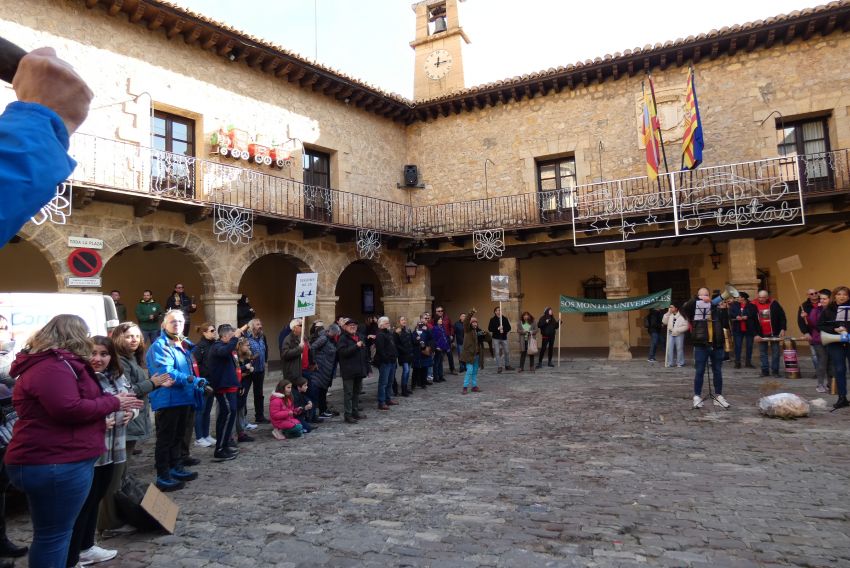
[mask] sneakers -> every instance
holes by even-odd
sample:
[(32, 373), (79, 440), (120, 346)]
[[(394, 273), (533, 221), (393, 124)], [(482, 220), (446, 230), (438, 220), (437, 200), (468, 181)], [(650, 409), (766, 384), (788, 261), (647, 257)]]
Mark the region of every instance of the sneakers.
[(505, 368), (506, 371), (514, 371), (515, 369), (515, 368), (509, 365), (506, 365)]
[(173, 468), (169, 471), (172, 478), (180, 481), (191, 481), (197, 479), (199, 473), (191, 471), (184, 469), (182, 466), (177, 468)]
[(816, 391), (820, 393), (824, 393), (828, 392), (827, 388), (825, 386), (819, 385), (816, 387)]
[(468, 389), (467, 387), (463, 387), (462, 390), (462, 394), (464, 395), (468, 394)]
[(253, 423), (246, 423), (244, 427), (246, 431), (247, 430), (256, 430), (258, 427), (258, 425)]
[(698, 395), (694, 395), (693, 400), (693, 408), (696, 409), (703, 408), (703, 402), (702, 398)]
[(330, 418), (334, 417), (334, 413), (333, 413), (329, 411), (325, 411), (319, 415), (323, 418)]
[(210, 446), (214, 446), (216, 443), (216, 439), (211, 437), (212, 436), (208, 436), (204, 438), (210, 445)]
[(238, 455), (228, 448), (225, 448), (221, 450), (216, 450), (213, 455), (214, 461), (227, 461), (235, 459)]
[(480, 392), (480, 390), (478, 386), (473, 386), (471, 390), (471, 391), (476, 393)]
[(212, 444), (205, 438), (199, 438), (201, 439), (196, 439), (194, 443), (194, 446), (199, 447), (205, 447), (203, 448), (210, 447)]
[(238, 435), (237, 440), (240, 443), (244, 443), (251, 442), (255, 441), (253, 437), (244, 432)]
[(181, 481), (174, 479), (171, 477), (166, 478), (158, 476), (156, 478), (155, 484), (157, 488), (164, 492), (176, 491), (185, 488), (185, 483)]
[(731, 406), (722, 395), (719, 394), (714, 397), (714, 405), (717, 406), (727, 409)]
[(117, 550), (104, 549), (96, 545), (95, 545), (88, 549), (80, 552), (79, 558), (81, 566), (85, 566), (110, 560), (117, 556)]

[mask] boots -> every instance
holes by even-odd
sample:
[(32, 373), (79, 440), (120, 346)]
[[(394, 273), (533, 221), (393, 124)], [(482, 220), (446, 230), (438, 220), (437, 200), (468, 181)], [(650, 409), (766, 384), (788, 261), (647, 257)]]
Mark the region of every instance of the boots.
[(399, 392), (399, 385), (397, 380), (393, 378), (392, 387), (392, 391), (394, 396), (398, 396)]
[(404, 397), (409, 397), (411, 393), (407, 385), (402, 385), (401, 390), (401, 395)]
[(834, 410), (850, 406), (850, 403), (846, 397), (846, 396), (839, 395), (839, 396), (833, 407)]

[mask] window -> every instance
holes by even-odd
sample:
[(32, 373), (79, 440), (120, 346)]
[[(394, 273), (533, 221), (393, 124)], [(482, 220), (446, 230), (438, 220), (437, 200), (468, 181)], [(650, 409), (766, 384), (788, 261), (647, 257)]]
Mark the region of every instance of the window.
[(690, 278), (688, 269), (676, 269), (678, 270), (652, 271), (647, 273), (648, 293), (658, 292), (670, 288), (672, 289), (671, 302), (681, 305), (691, 298)]
[(559, 159), (537, 162), (537, 171), (540, 215), (542, 221), (566, 221), (571, 220), (571, 210), (573, 203), (573, 191), (576, 186), (576, 170), (574, 157), (564, 157)]
[(800, 167), (804, 182), (804, 190), (820, 190), (832, 188), (832, 173), (829, 168), (828, 154), (830, 150), (828, 135), (827, 117), (792, 122), (783, 122), (779, 128), (781, 139), (778, 145), (779, 156), (801, 156)]
[(151, 125), (153, 154), (152, 159), (152, 188), (154, 192), (165, 193), (190, 198), (194, 196), (195, 121), (194, 120), (155, 110)]
[[(607, 296), (605, 291), (606, 281), (594, 275), (593, 277), (582, 282), (583, 297), (589, 299), (606, 299)], [(607, 316), (607, 313), (584, 313), (584, 318), (595, 318)]]
[(330, 155), (305, 147), (302, 153), (305, 206), (305, 218), (312, 220), (328, 222), (332, 221), (332, 193), (330, 189)]

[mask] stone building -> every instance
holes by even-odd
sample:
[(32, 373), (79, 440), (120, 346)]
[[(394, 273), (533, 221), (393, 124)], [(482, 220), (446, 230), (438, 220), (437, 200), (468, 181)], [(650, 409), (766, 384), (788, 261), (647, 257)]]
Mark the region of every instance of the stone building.
[[(71, 208), (60, 205), (27, 225), (0, 252), (0, 291), (98, 291), (69, 285), (69, 236), (103, 239), (101, 290), (120, 289), (130, 309), (146, 287), (162, 302), (178, 280), (201, 307), (194, 320), (235, 321), (236, 298), (247, 293), (272, 335), (290, 319), (296, 272), (319, 273), (318, 315), (327, 322), (336, 314), (412, 316), (439, 302), (454, 316), (472, 306), (489, 313), (489, 274), (509, 274), (512, 294), (504, 313), (515, 321), (525, 309), (538, 316), (547, 305), (557, 309), (559, 295), (625, 297), (670, 287), (680, 299), (702, 285), (718, 289), (728, 282), (745, 291), (766, 286), (788, 309), (801, 299), (775, 262), (796, 252), (804, 265), (796, 280), (804, 287), (834, 287), (845, 277), (831, 259), (847, 247), (850, 125), (850, 72), (844, 63), (850, 47), (850, 2), (845, 1), (476, 87), (463, 84), (463, 30), (456, 0), (428, 0), (414, 4), (415, 100), (406, 100), (170, 3), (152, 0), (34, 0), (0, 5), (0, 34), (26, 48), (49, 44), (74, 65), (97, 93), (89, 119), (71, 141), (79, 166), (64, 188)], [(651, 72), (670, 169), (679, 169), (687, 72), (693, 65), (706, 141), (704, 161), (699, 170), (647, 179), (641, 136), (643, 89)], [(629, 346), (646, 343), (641, 313), (631, 312), (598, 317), (567, 315), (560, 343), (565, 347), (608, 347), (611, 358), (629, 358)], [(504, 251), (477, 260), (476, 237), (504, 230)], [(382, 247), (373, 257), (357, 244), (378, 238)]]

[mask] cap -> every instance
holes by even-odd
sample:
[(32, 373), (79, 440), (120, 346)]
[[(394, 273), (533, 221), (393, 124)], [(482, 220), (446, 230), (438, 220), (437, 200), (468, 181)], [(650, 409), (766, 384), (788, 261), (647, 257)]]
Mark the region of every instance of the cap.
[(355, 324), (356, 326), (358, 323), (358, 322), (352, 318), (346, 318), (343, 323), (343, 325)]

